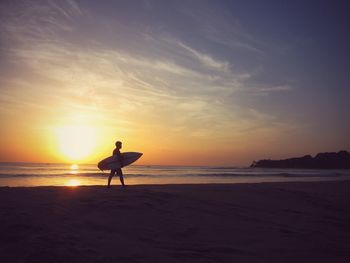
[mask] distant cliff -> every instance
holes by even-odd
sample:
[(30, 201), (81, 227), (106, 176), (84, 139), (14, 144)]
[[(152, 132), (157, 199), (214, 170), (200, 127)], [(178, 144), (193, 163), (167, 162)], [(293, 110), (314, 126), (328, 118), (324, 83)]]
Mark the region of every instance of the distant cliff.
[(346, 151), (339, 151), (338, 153), (334, 152), (320, 153), (313, 157), (311, 155), (307, 155), (302, 157), (291, 158), (282, 160), (264, 160), (254, 161), (250, 167), (257, 168), (299, 168), (306, 169), (304, 168), (311, 169), (350, 169), (350, 153)]

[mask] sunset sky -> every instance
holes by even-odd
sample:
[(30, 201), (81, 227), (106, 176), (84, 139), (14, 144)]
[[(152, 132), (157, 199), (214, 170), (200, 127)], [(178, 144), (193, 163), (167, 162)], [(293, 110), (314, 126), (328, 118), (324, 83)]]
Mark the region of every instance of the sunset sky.
[(145, 153), (137, 164), (214, 165), (248, 165), (254, 160), (265, 158), (283, 158), (327, 151), (350, 150), (350, 63), (349, 4), (345, 1), (157, 1), (147, 0), (141, 1), (21, 1), (5, 0), (0, 2), (0, 161), (94, 163), (111, 154), (116, 140), (123, 141), (123, 151), (137, 151)]

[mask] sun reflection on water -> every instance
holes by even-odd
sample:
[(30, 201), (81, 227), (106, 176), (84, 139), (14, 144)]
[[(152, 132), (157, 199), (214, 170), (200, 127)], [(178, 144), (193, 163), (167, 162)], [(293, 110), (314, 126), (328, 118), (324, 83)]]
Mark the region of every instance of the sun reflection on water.
[(71, 179), (67, 181), (65, 185), (68, 186), (75, 187), (81, 185), (80, 181), (76, 179)]
[(68, 173), (73, 174), (77, 174), (78, 172), (79, 166), (76, 164), (72, 164), (70, 167), (70, 172)]

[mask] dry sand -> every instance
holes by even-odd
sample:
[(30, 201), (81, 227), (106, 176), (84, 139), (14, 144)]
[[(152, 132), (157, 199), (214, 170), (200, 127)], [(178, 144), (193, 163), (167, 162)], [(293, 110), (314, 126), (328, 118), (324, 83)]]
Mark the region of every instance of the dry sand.
[(350, 181), (338, 182), (240, 184), (224, 185), (156, 185), (130, 186), (125, 189), (115, 186), (109, 189), (100, 186), (68, 187), (0, 188), (0, 262), (157, 262), (333, 262), (350, 262)]

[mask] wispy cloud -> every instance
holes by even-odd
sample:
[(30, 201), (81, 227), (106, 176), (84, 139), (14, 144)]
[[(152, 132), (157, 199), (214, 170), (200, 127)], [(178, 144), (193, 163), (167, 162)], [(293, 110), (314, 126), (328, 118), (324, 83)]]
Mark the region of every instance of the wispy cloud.
[(73, 0), (67, 0), (58, 2), (51, 0), (49, 0), (49, 3), (51, 7), (53, 7), (54, 10), (56, 10), (67, 18), (69, 19), (78, 16), (83, 15), (83, 13), (81, 9), (77, 3)]
[(260, 91), (263, 92), (273, 92), (277, 91), (275, 92), (282, 91), (289, 91), (293, 90), (292, 86), (288, 85), (280, 85), (278, 86), (263, 87), (257, 89)]
[(180, 42), (179, 41), (179, 46), (185, 49), (186, 50), (197, 59), (205, 66), (212, 69), (223, 71), (227, 71), (229, 67), (229, 63), (227, 62), (220, 61), (213, 58), (209, 55), (204, 53), (199, 52), (188, 46)]
[[(85, 46), (83, 42), (86, 38), (76, 41), (73, 34), (79, 34), (79, 19), (87, 19), (82, 8), (73, 0), (61, 2), (48, 1), (48, 5), (28, 4), (21, 18), (11, 14), (6, 23), (1, 26), (1, 31), (8, 36), (6, 52), (11, 54), (9, 60), (17, 65), (19, 71), (27, 71), (26, 75), (18, 75), (17, 79), (31, 83), (25, 87), (14, 80), (6, 86), (30, 90), (32, 96), (28, 97), (26, 92), (14, 93), (9, 89), (0, 95), (2, 101), (13, 100), (14, 96), (23, 103), (33, 103), (52, 111), (52, 105), (61, 112), (83, 111), (100, 118), (123, 125), (133, 125), (131, 120), (136, 119), (144, 129), (167, 129), (173, 133), (196, 137), (214, 136), (218, 138), (226, 138), (250, 129), (263, 129), (269, 119), (269, 115), (259, 115), (247, 112), (234, 95), (251, 88), (245, 82), (251, 78), (251, 72), (235, 72), (229, 61), (225, 61), (208, 52), (204, 52), (176, 37), (142, 31), (133, 36), (135, 40), (130, 48), (114, 40), (113, 45), (96, 38), (94, 44)], [(265, 85), (259, 91), (268, 92), (290, 90), (289, 86), (270, 87)], [(119, 116), (117, 120), (110, 116)], [(104, 30), (102, 22), (100, 30)]]
[(220, 2), (213, 3), (212, 5), (205, 5), (201, 4), (201, 1), (193, 1), (192, 4), (195, 5), (182, 10), (182, 12), (191, 17), (191, 20), (196, 23), (196, 27), (204, 39), (210, 40), (211, 42), (226, 46), (234, 50), (238, 50), (242, 51), (251, 52), (256, 55), (265, 55), (264, 49), (267, 43), (265, 43), (255, 37), (236, 19), (232, 15)]

